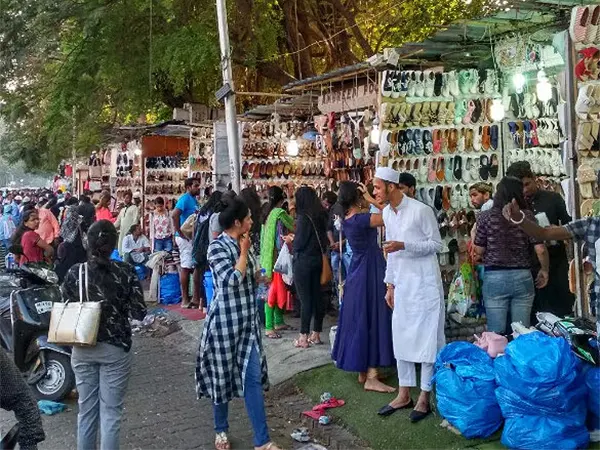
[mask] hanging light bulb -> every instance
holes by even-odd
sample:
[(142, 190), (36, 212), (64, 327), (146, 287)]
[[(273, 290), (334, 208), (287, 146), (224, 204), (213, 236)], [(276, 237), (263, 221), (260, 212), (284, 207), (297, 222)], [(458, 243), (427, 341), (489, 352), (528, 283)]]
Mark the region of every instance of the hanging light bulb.
[(380, 122), (378, 117), (376, 116), (372, 123), (372, 128), (370, 132), (370, 140), (371, 144), (375, 145), (379, 145), (380, 135), (380, 127), (379, 129)]
[(498, 122), (504, 119), (505, 115), (504, 106), (502, 100), (503, 99), (496, 98), (498, 99), (493, 99), (490, 114), (491, 112), (491, 117), (494, 122)]
[(537, 78), (538, 80), (537, 84), (536, 89), (537, 96), (540, 101), (545, 102), (549, 101), (552, 97), (552, 87), (546, 74), (543, 69), (538, 72)]
[(512, 79), (514, 87), (515, 87), (516, 93), (522, 93), (526, 81), (524, 75), (520, 72), (518, 72), (513, 75)]
[(293, 157), (298, 156), (299, 150), (297, 139), (295, 135), (292, 135), (286, 146), (286, 150), (288, 155)]

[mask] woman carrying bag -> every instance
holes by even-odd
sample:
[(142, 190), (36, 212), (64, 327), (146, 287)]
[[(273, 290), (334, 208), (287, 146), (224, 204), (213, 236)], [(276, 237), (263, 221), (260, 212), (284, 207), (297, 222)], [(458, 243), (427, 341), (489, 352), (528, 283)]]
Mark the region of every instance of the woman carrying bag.
[[(293, 264), (294, 282), (301, 305), (301, 327), (300, 336), (294, 342), (294, 346), (300, 348), (308, 348), (311, 344), (317, 345), (322, 343), (320, 336), (322, 329), (325, 312), (325, 306), (321, 286), (331, 281), (331, 267), (325, 251), (328, 240), (326, 236), (327, 220), (327, 215), (314, 189), (309, 187), (302, 187), (297, 190), (295, 195), (297, 215), (295, 236), (288, 235), (285, 239), (287, 243), (293, 242)], [(311, 322), (314, 318), (313, 330), (309, 337)]]
[(67, 274), (61, 288), (64, 300), (73, 303), (81, 301), (101, 302), (101, 314), (95, 346), (73, 346), (72, 365), (75, 374), (79, 400), (77, 448), (81, 450), (96, 448), (98, 427), (101, 422), (100, 449), (112, 450), (119, 448), (119, 436), (123, 405), (132, 362), (132, 343), (129, 319), (143, 320), (146, 314), (146, 308), (142, 288), (133, 267), (128, 264), (110, 260), (110, 256), (118, 243), (118, 234), (113, 224), (107, 220), (100, 220), (91, 226), (88, 233), (89, 263), (74, 265)]

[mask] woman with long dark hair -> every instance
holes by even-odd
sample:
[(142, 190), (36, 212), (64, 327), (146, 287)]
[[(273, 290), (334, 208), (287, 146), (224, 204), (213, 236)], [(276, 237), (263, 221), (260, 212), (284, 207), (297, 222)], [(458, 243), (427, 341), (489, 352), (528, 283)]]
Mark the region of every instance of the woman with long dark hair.
[(252, 244), (249, 236), (253, 221), (248, 206), (238, 198), (227, 199), (225, 209), (220, 213), (219, 220), (224, 232), (209, 245), (208, 258), (215, 282), (215, 296), (208, 313), (202, 334), (196, 368), (197, 397), (208, 397), (212, 400), (216, 434), (215, 444), (216, 450), (227, 450), (231, 447), (228, 438), (228, 403), (235, 397), (243, 397), (254, 434), (254, 448), (262, 450), (280, 450), (270, 441), (265, 412), (263, 389), (268, 387), (268, 372), (263, 349), (255, 299), (255, 290), (260, 277), (259, 268), (251, 249)]
[(281, 338), (279, 332), (290, 328), (284, 322), (284, 312), (287, 301), (288, 291), (281, 274), (273, 271), (274, 265), (284, 244), (283, 237), (294, 230), (294, 221), (285, 210), (283, 206), (286, 199), (284, 192), (279, 186), (271, 186), (268, 191), (268, 208), (264, 217), (260, 242), (260, 263), (267, 279), (271, 280), (264, 308), (265, 314), (265, 328), (267, 337), (273, 339)]
[(68, 271), (75, 264), (85, 262), (87, 258), (86, 251), (83, 244), (82, 225), (83, 221), (83, 217), (79, 215), (78, 207), (76, 205), (66, 206), (66, 209), (63, 221), (60, 228), (60, 236), (62, 241), (57, 250), (57, 259), (55, 267), (60, 282), (62, 282)]
[[(129, 264), (110, 260), (111, 254), (116, 247), (118, 240), (118, 234), (113, 224), (107, 220), (101, 220), (93, 223), (88, 232), (89, 261), (81, 268), (88, 282), (83, 287), (83, 301), (102, 302), (102, 310), (96, 346), (90, 347), (74, 346), (72, 352), (72, 366), (75, 374), (79, 399), (77, 446), (78, 450), (96, 448), (98, 429), (100, 423), (100, 449), (119, 449), (119, 432), (126, 389), (131, 370), (132, 356), (131, 348), (132, 344), (130, 319), (143, 320), (146, 314), (146, 308), (142, 287), (133, 267)], [(80, 302), (79, 270), (81, 265), (77, 264), (69, 270), (61, 287), (64, 301)]]
[(12, 239), (12, 245), (17, 247), (20, 258), (20, 265), (27, 263), (37, 263), (46, 261), (50, 262), (54, 254), (52, 246), (45, 242), (36, 231), (39, 225), (39, 219), (37, 209), (28, 209), (23, 212), (21, 224), (16, 230)]
[[(296, 232), (293, 238), (293, 252), (294, 258), (293, 265), (294, 283), (301, 306), (301, 328), (299, 337), (294, 342), (295, 347), (307, 348), (312, 344), (322, 344), (320, 336), (322, 329), (325, 312), (325, 305), (321, 289), (320, 277), (323, 266), (323, 257), (328, 241), (326, 234), (327, 222), (327, 214), (315, 190), (310, 187), (303, 186), (296, 191), (295, 197), (296, 215)], [(312, 320), (314, 319), (312, 333), (310, 333)]]
[(497, 186), (492, 208), (481, 213), (478, 219), (474, 247), (476, 254), (482, 259), (485, 269), (483, 281), (483, 297), (486, 310), (488, 330), (501, 334), (507, 333), (507, 325), (513, 322), (519, 322), (528, 327), (530, 323), (530, 314), (535, 294), (534, 281), (531, 272), (531, 255), (534, 248), (541, 265), (541, 269), (535, 281), (535, 286), (542, 289), (548, 282), (549, 259), (545, 244), (530, 237), (522, 230), (511, 225), (502, 212), (503, 207), (515, 200), (528, 219), (534, 220), (533, 213), (527, 209), (527, 204), (523, 195), (523, 184), (518, 178), (504, 177)]
[(338, 200), (344, 211), (344, 217), (341, 224), (344, 235), (353, 249), (353, 255), (343, 292), (343, 299), (338, 322), (338, 327), (332, 357), (337, 367), (345, 371), (359, 372), (359, 382), (364, 385), (365, 390), (389, 393), (396, 390), (378, 380), (378, 368), (395, 365), (393, 350), (391, 321), (392, 313), (385, 300), (386, 287), (384, 282), (386, 263), (377, 240), (377, 228), (383, 225), (382, 214), (369, 214), (369, 202), (376, 203), (365, 189), (352, 182), (347, 181), (340, 184)]

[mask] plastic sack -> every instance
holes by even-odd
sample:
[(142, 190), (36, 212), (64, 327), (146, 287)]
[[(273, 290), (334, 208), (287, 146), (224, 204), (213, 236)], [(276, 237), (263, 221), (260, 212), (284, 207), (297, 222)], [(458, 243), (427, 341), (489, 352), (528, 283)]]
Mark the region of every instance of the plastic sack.
[(181, 298), (181, 292), (179, 276), (177, 273), (170, 273), (161, 276), (160, 281), (160, 303), (165, 304), (174, 304), (180, 302)]
[(507, 338), (496, 333), (492, 332), (483, 332), (481, 336), (474, 335), (476, 340), (475, 345), (480, 348), (487, 352), (490, 357), (495, 358), (500, 354), (504, 352), (508, 342)]
[(283, 245), (274, 266), (274, 271), (281, 274), (284, 282), (288, 286), (293, 284), (293, 275), (292, 256), (287, 245)]
[(586, 448), (589, 441), (589, 433), (586, 428), (561, 418), (536, 416), (522, 416), (520, 417), (506, 419), (502, 436), (501, 443), (505, 446), (512, 449), (551, 450), (562, 449), (573, 449)]
[(52, 415), (60, 413), (67, 409), (67, 405), (63, 403), (56, 402), (48, 400), (38, 400), (38, 408), (41, 413), (47, 415)]
[(540, 332), (534, 332), (526, 335), (521, 335), (507, 346), (505, 354), (495, 359), (496, 380), (499, 387), (496, 391), (496, 396), (506, 422), (502, 437), (502, 443), (510, 448), (525, 449), (559, 448), (564, 449), (585, 447), (590, 439), (585, 427), (587, 387), (578, 368), (579, 362), (571, 351), (567, 342), (562, 338), (550, 337)]
[(482, 438), (488, 437), (501, 427), (503, 420), (502, 415), (495, 396), (496, 385), (493, 366), (493, 361), (485, 351), (468, 342), (458, 341), (446, 345), (438, 355), (435, 365), (435, 373), (433, 381), (436, 386), (437, 407), (441, 415), (450, 423), (461, 432), (464, 437), (469, 439), (477, 437)]
[(600, 429), (600, 368), (596, 367), (590, 367), (585, 374), (586, 384), (588, 391), (588, 425), (590, 429)]

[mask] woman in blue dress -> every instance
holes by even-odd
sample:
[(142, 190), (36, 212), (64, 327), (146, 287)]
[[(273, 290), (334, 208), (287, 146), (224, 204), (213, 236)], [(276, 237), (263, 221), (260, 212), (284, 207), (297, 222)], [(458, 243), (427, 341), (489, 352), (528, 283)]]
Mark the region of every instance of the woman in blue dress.
[(377, 229), (382, 223), (381, 215), (368, 213), (368, 202), (374, 202), (364, 188), (352, 182), (344, 182), (340, 185), (338, 201), (343, 206), (346, 215), (342, 223), (343, 231), (353, 250), (353, 255), (348, 275), (346, 279), (342, 304), (332, 356), (338, 368), (351, 372), (359, 372), (359, 382), (364, 384), (365, 390), (388, 393), (396, 390), (379, 381), (377, 368), (396, 365), (393, 354), (391, 320), (392, 312), (385, 302), (386, 287), (384, 281), (386, 263), (377, 241)]

